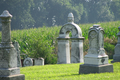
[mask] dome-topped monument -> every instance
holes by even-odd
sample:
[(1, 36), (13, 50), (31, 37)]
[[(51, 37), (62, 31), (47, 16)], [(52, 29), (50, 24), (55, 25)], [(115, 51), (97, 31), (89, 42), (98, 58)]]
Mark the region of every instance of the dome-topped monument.
[[(82, 33), (81, 29), (78, 25), (74, 23), (74, 18), (73, 13), (69, 13), (68, 16), (68, 22), (62, 26), (62, 27), (59, 33), (59, 37), (57, 38), (58, 40), (58, 62), (56, 63), (60, 64), (65, 63), (75, 63), (83, 62), (83, 41), (84, 37), (82, 37)], [(71, 45), (71, 51), (70, 50), (70, 46), (69, 42), (70, 38), (72, 42)], [(69, 36), (69, 34), (71, 31), (72, 37)], [(71, 53), (71, 62), (70, 61), (70, 51)]]

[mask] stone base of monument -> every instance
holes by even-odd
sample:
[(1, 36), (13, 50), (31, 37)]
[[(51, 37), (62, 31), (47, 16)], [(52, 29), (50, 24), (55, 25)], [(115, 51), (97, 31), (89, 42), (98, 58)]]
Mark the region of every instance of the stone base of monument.
[(97, 65), (83, 64), (84, 65), (80, 65), (79, 72), (79, 74), (83, 74), (96, 73), (100, 73), (109, 72), (113, 72), (113, 65), (111, 64)]
[(16, 75), (6, 76), (0, 76), (0, 80), (25, 80), (25, 75), (21, 74), (20, 74)]

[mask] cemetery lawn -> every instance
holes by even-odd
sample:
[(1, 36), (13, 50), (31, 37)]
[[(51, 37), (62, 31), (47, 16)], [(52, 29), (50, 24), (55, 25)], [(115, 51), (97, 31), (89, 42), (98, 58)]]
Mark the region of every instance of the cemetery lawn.
[(79, 65), (84, 63), (67, 64), (55, 64), (53, 65), (49, 64), (51, 65), (38, 66), (24, 67), (20, 68), (21, 74), (24, 74), (25, 76), (25, 80), (120, 80), (120, 63), (118, 62), (114, 63), (110, 63), (110, 61), (111, 61), (113, 60), (109, 60), (110, 65), (111, 64), (113, 64), (114, 72), (112, 73), (102, 73), (96, 74), (98, 73), (92, 74), (94, 73), (90, 74), (80, 74), (80, 75), (78, 74), (79, 70)]

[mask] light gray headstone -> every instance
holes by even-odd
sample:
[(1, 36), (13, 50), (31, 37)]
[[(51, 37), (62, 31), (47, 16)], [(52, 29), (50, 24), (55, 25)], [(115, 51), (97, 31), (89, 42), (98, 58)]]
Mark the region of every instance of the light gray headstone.
[(0, 16), (2, 24), (2, 41), (0, 47), (0, 80), (16, 80), (14, 79), (19, 80), (25, 80), (25, 76), (21, 74), (20, 75), (20, 70), (17, 66), (17, 52), (12, 44), (11, 39), (11, 26), (10, 24), (12, 16), (6, 9)]
[(84, 60), (84, 64), (80, 65), (79, 72), (79, 74), (83, 74), (94, 73), (111, 72), (113, 72), (113, 65), (109, 64), (108, 63), (108, 55), (105, 54), (104, 45), (104, 32), (102, 28), (98, 25), (92, 25), (94, 26), (90, 28), (88, 34), (89, 43), (89, 47), (87, 55), (85, 55)]
[[(83, 62), (83, 43), (84, 37), (82, 37), (82, 33), (81, 29), (78, 25), (74, 23), (74, 17), (72, 13), (69, 13), (68, 16), (68, 23), (67, 23), (64, 25), (62, 27), (59, 33), (59, 37), (57, 38), (58, 40), (58, 55), (57, 53), (58, 57), (58, 62), (57, 62), (58, 64), (69, 63), (76, 63)], [(70, 55), (70, 44), (69, 42), (70, 38), (72, 42), (71, 45), (71, 58)], [(69, 33), (71, 32), (72, 33), (72, 37), (69, 37)]]
[(38, 58), (36, 59), (35, 57), (34, 61), (34, 65), (44, 65), (44, 58)]
[(90, 64), (97, 65), (108, 64), (108, 55), (105, 54), (104, 45), (104, 32), (102, 28), (98, 25), (92, 25), (94, 26), (90, 28), (89, 31), (88, 35), (89, 43), (89, 47), (87, 55), (85, 55), (84, 59), (84, 61), (85, 59), (84, 64)]

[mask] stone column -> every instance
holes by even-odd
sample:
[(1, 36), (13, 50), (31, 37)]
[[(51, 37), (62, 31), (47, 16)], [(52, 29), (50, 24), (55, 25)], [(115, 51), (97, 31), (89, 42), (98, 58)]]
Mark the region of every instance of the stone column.
[(57, 56), (58, 54), (58, 59), (57, 64), (65, 64), (70, 63), (70, 51), (69, 38), (57, 38), (58, 40), (58, 52)]
[(118, 26), (119, 32), (117, 35), (118, 37), (118, 41), (116, 45), (114, 50), (115, 54), (113, 56), (113, 61), (111, 61), (112, 63), (116, 62), (120, 62), (120, 26), (119, 28)]
[(79, 74), (95, 73), (108, 72), (113, 72), (113, 66), (114, 65), (108, 64), (108, 55), (105, 54), (104, 45), (104, 34), (103, 36), (104, 32), (103, 29), (98, 25), (92, 25), (94, 26), (90, 28), (89, 31), (88, 35), (89, 43), (89, 48), (88, 53), (89, 54), (85, 55), (84, 60), (84, 64), (82, 65), (80, 65)]
[(84, 62), (84, 60), (83, 55), (84, 57), (83, 52), (83, 43), (84, 37), (80, 37), (82, 38), (71, 38), (72, 41), (71, 46), (71, 63), (80, 63)]
[(6, 9), (0, 16), (2, 24), (2, 41), (0, 47), (0, 80), (24, 80), (25, 78), (25, 76), (21, 74), (20, 75), (20, 70), (17, 66), (17, 53), (13, 45), (12, 46), (11, 37), (11, 26), (10, 24), (12, 16)]

